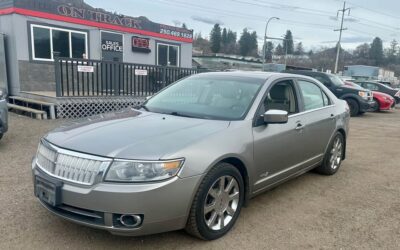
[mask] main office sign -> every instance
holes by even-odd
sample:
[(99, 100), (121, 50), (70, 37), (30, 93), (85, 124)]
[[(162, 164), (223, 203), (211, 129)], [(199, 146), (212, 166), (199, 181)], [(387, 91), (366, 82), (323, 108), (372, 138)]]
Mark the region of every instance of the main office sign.
[[(152, 22), (145, 17), (132, 17), (109, 12), (102, 9), (92, 7), (84, 2), (79, 0), (50, 0), (8, 0), (4, 5), (5, 9), (9, 5), (14, 8), (16, 13), (38, 17), (58, 20), (71, 21), (75, 23), (79, 23), (97, 27), (111, 25), (115, 27), (121, 27), (119, 31), (123, 31), (124, 28), (131, 29), (134, 34), (137, 30), (137, 34), (148, 35), (153, 35), (157, 37), (170, 38), (170, 39), (191, 42), (193, 38), (193, 31), (186, 29)], [(99, 27), (104, 29), (105, 27)]]

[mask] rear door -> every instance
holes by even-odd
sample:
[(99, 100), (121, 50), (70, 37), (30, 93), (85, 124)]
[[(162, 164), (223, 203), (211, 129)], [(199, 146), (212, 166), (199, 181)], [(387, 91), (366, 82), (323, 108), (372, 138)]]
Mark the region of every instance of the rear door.
[(314, 164), (319, 162), (323, 158), (324, 152), (333, 133), (335, 128), (336, 118), (335, 107), (329, 97), (321, 87), (317, 83), (307, 79), (299, 79), (295, 80), (300, 93), (302, 113), (299, 113), (304, 124), (304, 129), (302, 141), (304, 157), (306, 158), (309, 164)]

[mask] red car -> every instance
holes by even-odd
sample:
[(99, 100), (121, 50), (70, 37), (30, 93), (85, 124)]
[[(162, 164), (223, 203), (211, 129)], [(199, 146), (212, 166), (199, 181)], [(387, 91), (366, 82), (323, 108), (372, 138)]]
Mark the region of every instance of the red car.
[[(379, 111), (386, 110), (390, 110), (395, 107), (395, 99), (389, 95), (381, 92), (373, 91), (372, 90), (373, 95), (373, 99), (375, 103), (376, 104), (372, 107), (372, 111), (376, 112)], [(360, 86), (359, 85), (349, 81), (344, 81), (345, 85), (350, 86), (356, 88), (360, 88)]]
[(375, 104), (373, 111), (391, 110), (391, 109), (395, 107), (395, 99), (389, 95), (381, 92), (373, 91), (373, 97)]

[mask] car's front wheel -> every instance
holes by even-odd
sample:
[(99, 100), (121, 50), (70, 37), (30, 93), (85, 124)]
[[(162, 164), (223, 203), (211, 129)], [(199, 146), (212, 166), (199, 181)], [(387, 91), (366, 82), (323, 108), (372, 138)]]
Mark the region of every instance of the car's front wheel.
[(221, 237), (227, 233), (234, 225), (240, 213), (243, 204), (244, 196), (244, 184), (243, 179), (238, 169), (228, 163), (219, 163), (205, 176), (195, 196), (186, 227), (186, 231), (192, 235), (205, 240), (213, 240)]
[(345, 100), (347, 102), (350, 109), (350, 114), (352, 117), (355, 116), (359, 115), (360, 108), (358, 102), (356, 100), (349, 98)]

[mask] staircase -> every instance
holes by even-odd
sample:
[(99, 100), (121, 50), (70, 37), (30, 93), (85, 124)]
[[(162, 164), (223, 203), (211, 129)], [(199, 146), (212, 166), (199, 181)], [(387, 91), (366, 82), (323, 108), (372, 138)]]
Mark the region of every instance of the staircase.
[(18, 96), (9, 96), (9, 103), (7, 104), (9, 109), (17, 113), (21, 113), (29, 116), (36, 119), (42, 120), (42, 119), (46, 120), (49, 116), (51, 120), (56, 118), (56, 104), (54, 103), (46, 102), (29, 98)]

